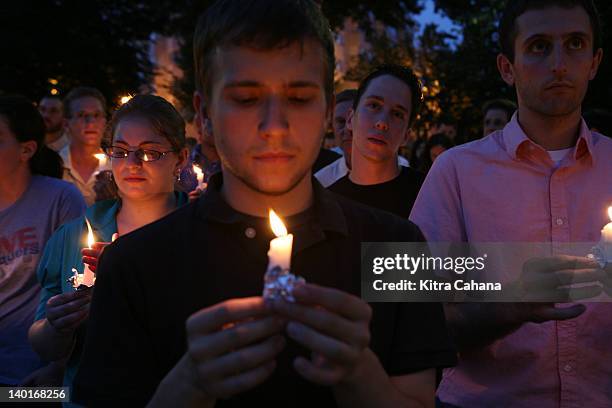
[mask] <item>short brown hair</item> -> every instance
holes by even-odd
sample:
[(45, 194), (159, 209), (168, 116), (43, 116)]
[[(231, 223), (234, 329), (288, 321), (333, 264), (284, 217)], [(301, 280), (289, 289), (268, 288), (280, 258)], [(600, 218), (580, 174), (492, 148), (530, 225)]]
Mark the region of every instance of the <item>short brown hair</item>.
[(362, 96), (366, 91), (371, 81), (380, 76), (388, 75), (396, 78), (403, 82), (409, 87), (411, 94), (411, 109), (408, 124), (412, 126), (421, 108), (423, 101), (422, 85), (420, 81), (409, 67), (397, 64), (384, 64), (377, 67), (371, 72), (361, 81), (355, 97), (353, 101), (353, 110), (356, 111)]
[(346, 89), (336, 94), (336, 104), (337, 104), (348, 101), (352, 103), (357, 96), (357, 89)]
[(321, 45), (325, 53), (325, 66), (324, 76), (326, 97), (329, 102), (333, 93), (334, 70), (335, 66), (334, 45), (328, 21), (323, 15), (319, 6), (312, 0), (218, 0), (210, 6), (200, 18), (196, 27), (193, 44), (196, 89), (209, 97), (212, 74), (211, 69), (213, 51), (220, 46), (229, 45), (244, 46), (262, 50), (267, 50), (283, 48), (295, 43), (303, 44), (305, 39), (312, 39)]
[(64, 116), (69, 119), (73, 115), (71, 103), (76, 100), (85, 97), (91, 97), (96, 99), (100, 101), (102, 108), (105, 113), (107, 108), (106, 99), (102, 93), (98, 89), (91, 87), (78, 87), (71, 90), (65, 97), (63, 101), (64, 109)]
[(156, 132), (167, 140), (176, 152), (180, 151), (185, 145), (185, 122), (180, 114), (171, 103), (161, 97), (153, 95), (136, 95), (118, 109), (113, 115), (107, 126), (104, 138), (102, 142), (102, 147), (109, 147), (112, 143), (115, 131), (120, 121), (128, 117), (134, 117), (143, 118), (148, 121)]
[(485, 102), (483, 106), (482, 111), (483, 115), (486, 115), (488, 111), (493, 109), (500, 110), (504, 111), (506, 114), (509, 121), (517, 108), (515, 103), (509, 100), (505, 99), (496, 99)]

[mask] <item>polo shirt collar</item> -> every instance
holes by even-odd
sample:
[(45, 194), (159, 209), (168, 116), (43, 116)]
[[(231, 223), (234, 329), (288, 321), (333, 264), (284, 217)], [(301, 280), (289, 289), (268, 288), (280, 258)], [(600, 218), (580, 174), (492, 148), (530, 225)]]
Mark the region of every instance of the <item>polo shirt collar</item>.
[[(518, 112), (515, 112), (510, 121), (502, 131), (502, 135), (505, 147), (507, 151), (513, 159), (518, 159), (524, 151), (525, 148), (530, 145), (541, 147), (529, 139), (518, 122)], [(593, 139), (592, 134), (583, 118), (580, 125), (579, 136), (577, 142), (574, 148), (573, 155), (574, 160), (582, 159), (585, 155), (594, 160), (593, 149)]]
[[(211, 176), (207, 189), (202, 198), (198, 202), (198, 213), (202, 218), (228, 224), (233, 224), (242, 222), (246, 222), (253, 217), (239, 212), (231, 207), (221, 196), (220, 191), (223, 181), (223, 173), (220, 172)], [(312, 177), (314, 200), (313, 213), (319, 226), (322, 230), (336, 232), (348, 236), (348, 229), (345, 217), (341, 207), (334, 197), (334, 195), (322, 187), (318, 181)]]

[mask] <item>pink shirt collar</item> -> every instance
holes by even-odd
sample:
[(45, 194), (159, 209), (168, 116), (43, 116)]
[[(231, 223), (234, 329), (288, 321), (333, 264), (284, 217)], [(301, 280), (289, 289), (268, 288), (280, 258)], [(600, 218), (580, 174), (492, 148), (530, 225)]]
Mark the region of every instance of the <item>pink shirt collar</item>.
[[(538, 150), (543, 153), (546, 153), (545, 149), (531, 140), (525, 133), (518, 121), (518, 116), (516, 111), (510, 121), (501, 132), (506, 152), (515, 160), (528, 156), (530, 150)], [(572, 157), (576, 161), (583, 159), (590, 158), (594, 161), (593, 148), (593, 140), (592, 135), (585, 121), (581, 120), (579, 135)]]

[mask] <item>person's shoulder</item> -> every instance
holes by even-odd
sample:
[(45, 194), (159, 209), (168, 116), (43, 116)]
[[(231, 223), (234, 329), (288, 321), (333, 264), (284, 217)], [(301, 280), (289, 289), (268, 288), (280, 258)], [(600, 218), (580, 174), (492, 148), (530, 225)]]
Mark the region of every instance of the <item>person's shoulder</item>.
[(415, 241), (423, 241), (423, 236), (418, 226), (412, 222), (389, 212), (368, 206), (352, 200), (338, 194), (334, 194), (334, 197), (340, 206), (345, 216), (350, 234), (361, 241), (389, 241), (387, 242), (402, 241), (408, 242)]
[(78, 191), (78, 189), (71, 183), (58, 178), (40, 175), (34, 175), (33, 178), (34, 182), (38, 184), (38, 186), (43, 186), (47, 189), (53, 191), (71, 191), (75, 190)]
[(439, 156), (436, 160), (459, 162), (466, 158), (483, 157), (489, 157), (491, 154), (500, 152), (503, 148), (503, 134), (501, 130), (498, 130), (482, 138), (452, 147)]
[(85, 226), (85, 216), (79, 216), (62, 224), (54, 230), (45, 246), (45, 250), (53, 251), (59, 251), (67, 245), (72, 245), (74, 240), (79, 241), (81, 240)]
[(612, 138), (607, 135), (604, 135), (596, 132), (592, 132), (593, 145), (596, 151), (603, 151), (604, 153), (608, 153), (612, 152)]
[(164, 248), (164, 251), (170, 251), (174, 246), (179, 244), (178, 238), (182, 236), (194, 226), (194, 217), (196, 217), (197, 201), (178, 208), (174, 211), (162, 218), (135, 230), (125, 235), (119, 237), (113, 244), (108, 246), (104, 251), (111, 253), (116, 256), (122, 257), (128, 254), (136, 254), (149, 253)]
[(39, 175), (34, 175), (34, 179), (36, 190), (41, 193), (53, 196), (59, 196), (71, 198), (82, 198), (82, 195), (76, 186), (69, 182), (57, 178)]

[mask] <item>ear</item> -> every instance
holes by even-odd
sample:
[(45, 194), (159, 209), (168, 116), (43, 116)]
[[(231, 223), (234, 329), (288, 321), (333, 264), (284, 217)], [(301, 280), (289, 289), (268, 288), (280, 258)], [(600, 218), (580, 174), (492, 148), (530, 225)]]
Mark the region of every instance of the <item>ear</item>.
[(513, 86), (515, 82), (515, 78), (514, 73), (512, 62), (505, 55), (500, 53), (497, 57), (497, 64), (498, 70), (502, 78), (508, 85)]
[(353, 121), (354, 113), (353, 108), (350, 108), (347, 117), (346, 126), (348, 130), (353, 131)]
[(593, 60), (589, 77), (589, 80), (593, 80), (597, 74), (598, 70), (599, 67), (603, 57), (603, 49), (599, 48), (595, 53)]
[(28, 161), (33, 157), (37, 150), (38, 146), (36, 141), (32, 140), (24, 142), (20, 143), (21, 147), (20, 158), (23, 162), (27, 162)]

